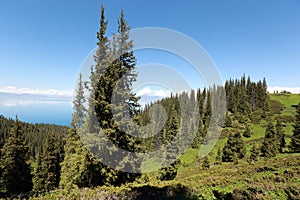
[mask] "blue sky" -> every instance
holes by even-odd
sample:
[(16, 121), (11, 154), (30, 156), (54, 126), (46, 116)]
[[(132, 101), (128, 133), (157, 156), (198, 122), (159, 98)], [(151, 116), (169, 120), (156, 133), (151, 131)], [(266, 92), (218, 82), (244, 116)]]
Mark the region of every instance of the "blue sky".
[[(51, 89), (68, 91), (73, 89), (75, 80), (80, 66), (84, 59), (95, 46), (98, 27), (100, 5), (104, 3), (106, 10), (106, 16), (109, 21), (108, 35), (116, 31), (117, 18), (121, 9), (125, 10), (126, 18), (132, 28), (149, 27), (162, 27), (176, 30), (190, 36), (205, 48), (216, 64), (223, 80), (233, 77), (237, 78), (244, 74), (249, 75), (256, 80), (266, 77), (270, 86), (300, 87), (299, 71), (300, 67), (300, 1), (294, 0), (283, 1), (275, 0), (255, 0), (247, 1), (233, 0), (223, 1), (209, 0), (205, 1), (197, 0), (190, 1), (160, 0), (143, 1), (139, 0), (75, 0), (0, 0), (0, 88), (11, 86), (18, 88), (30, 88), (42, 90), (47, 90)], [(151, 60), (151, 54), (138, 54), (138, 58), (144, 62), (150, 62), (156, 59)], [(168, 56), (159, 55), (163, 63), (168, 63)]]

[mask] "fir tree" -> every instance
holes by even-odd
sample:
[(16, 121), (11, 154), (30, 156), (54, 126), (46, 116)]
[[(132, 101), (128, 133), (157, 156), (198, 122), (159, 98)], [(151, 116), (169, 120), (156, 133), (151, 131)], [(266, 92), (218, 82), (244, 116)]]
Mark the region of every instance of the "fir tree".
[(41, 156), (41, 151), (38, 156), (37, 163), (34, 176), (34, 190), (36, 193), (40, 193), (47, 192), (53, 190), (58, 187), (60, 178), (60, 167), (59, 150), (56, 145), (57, 141), (54, 133), (51, 133), (47, 135), (44, 151)]
[(247, 124), (246, 123), (245, 129), (243, 135), (243, 136), (248, 138), (251, 137), (252, 133), (252, 131), (249, 125)]
[(282, 123), (279, 121), (277, 121), (276, 128), (276, 132), (278, 144), (278, 149), (280, 153), (283, 153), (283, 148), (284, 148), (286, 144), (285, 140), (285, 136)]
[(199, 118), (199, 122), (197, 132), (195, 137), (191, 145), (191, 147), (195, 149), (199, 148), (200, 145), (203, 139), (204, 135), (204, 128), (202, 120), (202, 118)]
[(264, 112), (268, 112), (269, 110), (269, 98), (268, 94), (267, 89), (268, 88), (266, 78), (263, 78), (262, 89), (263, 87), (263, 93), (262, 91), (263, 99), (263, 110)]
[(78, 133), (78, 131), (82, 126), (86, 118), (86, 110), (84, 106), (85, 101), (83, 83), (81, 74), (80, 74), (75, 98), (73, 102), (73, 112), (71, 126), (68, 133), (66, 137), (66, 143), (64, 147), (65, 152), (65, 156), (63, 161), (61, 164), (61, 174), (60, 187), (64, 188), (69, 189), (80, 186), (88, 186), (84, 182), (83, 174), (86, 169), (83, 162), (86, 154), (87, 154), (86, 150), (80, 140)]
[(275, 129), (274, 125), (272, 121), (271, 119), (266, 128), (266, 130), (265, 137), (262, 143), (261, 150), (262, 156), (267, 158), (274, 157), (277, 155), (278, 151), (278, 140)]
[(217, 165), (221, 165), (222, 163), (222, 151), (220, 147), (219, 146), (217, 153), (217, 155), (215, 161), (216, 166)]
[(228, 112), (226, 112), (225, 125), (224, 123), (225, 127), (233, 127), (233, 119), (230, 113)]
[(210, 165), (208, 157), (206, 156), (203, 161), (202, 164), (202, 169), (204, 169), (205, 170), (210, 168)]
[[(86, 121), (81, 130), (84, 134), (88, 133), (97, 134), (101, 131), (105, 134), (116, 144), (118, 140), (116, 134), (119, 133), (117, 129), (117, 123), (113, 120), (112, 105), (112, 99), (113, 91), (120, 76), (120, 59), (117, 55), (117, 43), (114, 43), (116, 38), (114, 35), (114, 42), (110, 41), (106, 36), (106, 31), (108, 22), (105, 18), (104, 6), (101, 6), (100, 21), (100, 29), (97, 33), (97, 40), (98, 38), (96, 55), (94, 57), (95, 65), (92, 69), (90, 77), (90, 84), (89, 89), (90, 95), (88, 101), (89, 107)], [(84, 154), (80, 156), (81, 163), (80, 168), (82, 172), (80, 180), (81, 184), (86, 185), (90, 187), (107, 184), (115, 184), (117, 171), (109, 168), (98, 160), (90, 153), (83, 148)], [(94, 154), (103, 155), (102, 148), (109, 148), (108, 146), (102, 147), (100, 143), (96, 144), (88, 144), (90, 150), (92, 150)], [(106, 138), (102, 137), (101, 142), (105, 143)], [(124, 142), (126, 141), (122, 140), (120, 141)]]
[[(98, 34), (98, 47), (95, 58), (96, 65), (93, 73), (90, 78), (91, 80), (92, 94), (89, 99), (89, 106), (87, 122), (89, 128), (88, 132), (95, 134), (99, 132), (101, 126), (101, 132), (107, 136), (103, 138), (104, 144), (107, 137), (110, 141), (115, 145), (127, 152), (134, 152), (141, 148), (140, 141), (131, 136), (128, 131), (136, 131), (135, 125), (138, 121), (139, 108), (138, 99), (132, 91), (132, 85), (135, 80), (137, 75), (135, 69), (136, 61), (133, 50), (133, 42), (129, 37), (129, 27), (122, 11), (118, 21), (118, 34), (113, 36), (110, 47), (109, 42), (105, 35), (107, 23), (105, 19), (103, 6), (101, 10), (100, 31)], [(106, 147), (93, 146), (89, 148), (96, 149), (105, 149), (106, 152), (97, 151), (97, 155), (105, 153), (116, 156), (115, 159), (107, 160), (109, 166), (115, 166), (116, 170), (109, 169), (103, 165), (96, 166), (95, 168), (105, 172), (107, 177), (116, 177), (115, 181), (105, 184), (121, 184), (133, 180), (140, 175), (136, 174), (124, 173), (121, 171), (124, 167), (128, 171), (134, 171), (133, 167), (135, 167), (136, 158), (129, 158), (130, 153), (119, 154), (117, 149), (112, 146), (111, 147), (105, 146)], [(99, 127), (90, 126), (94, 124), (96, 115), (96, 122), (99, 122)], [(129, 160), (133, 162), (126, 162)]]
[(253, 161), (258, 161), (259, 159), (260, 154), (260, 150), (258, 146), (255, 144), (253, 144), (251, 149), (250, 152), (250, 160)]
[(299, 153), (300, 151), (300, 102), (297, 107), (296, 113), (296, 117), (294, 127), (293, 135), (291, 139), (290, 147), (289, 148), (291, 152)]
[[(120, 16), (118, 20), (118, 34), (116, 37), (116, 51), (119, 56), (117, 61), (113, 64), (113, 68), (115, 68), (116, 77), (119, 77), (114, 81), (117, 82), (114, 92), (113, 100), (116, 101), (113, 103), (114, 113), (114, 119), (119, 123), (111, 128), (116, 130), (115, 136), (111, 138), (119, 147), (130, 152), (138, 152), (141, 148), (141, 141), (132, 136), (131, 136), (133, 131), (137, 134), (136, 130), (138, 130), (136, 126), (139, 119), (138, 115), (140, 111), (140, 106), (138, 102), (139, 98), (136, 94), (132, 92), (132, 87), (134, 82), (136, 81), (137, 73), (135, 70), (136, 60), (133, 49), (133, 41), (130, 39), (129, 34), (130, 28), (125, 18), (124, 12), (122, 10)], [(123, 155), (123, 159), (127, 165), (123, 165), (132, 171), (137, 170), (133, 168), (139, 166), (136, 166), (137, 158), (131, 156), (129, 159), (128, 155)], [(129, 182), (140, 176), (140, 174), (128, 173), (124, 173), (122, 172), (118, 174), (120, 182)], [(130, 160), (131, 161), (126, 163), (126, 160)]]
[(47, 174), (45, 174), (45, 172), (43, 168), (42, 157), (43, 157), (43, 153), (41, 149), (40, 150), (37, 155), (36, 164), (34, 169), (33, 180), (33, 192), (36, 194), (41, 194), (46, 192), (45, 187), (45, 178)]
[(236, 153), (238, 158), (241, 159), (245, 157), (245, 148), (243, 140), (240, 133), (236, 133), (230, 135), (223, 149), (223, 153), (222, 160), (224, 162), (230, 162), (234, 161), (233, 159), (234, 153)]
[(72, 123), (69, 132), (66, 137), (66, 143), (64, 148), (65, 150), (65, 156), (63, 161), (61, 164), (61, 174), (60, 187), (68, 189), (71, 189), (80, 186), (88, 186), (83, 183), (83, 171), (81, 170), (85, 170), (85, 166), (84, 168), (83, 163), (84, 156), (86, 153), (81, 142), (77, 132), (76, 133), (76, 128), (74, 123)]
[[(176, 177), (177, 173), (178, 166), (179, 164), (179, 160), (177, 160), (177, 154), (178, 151), (177, 147), (172, 147), (176, 145), (172, 145), (170, 146), (166, 146), (170, 148), (167, 149), (166, 161), (175, 160), (175, 161), (168, 166), (161, 169), (160, 174), (160, 180), (172, 180)], [(168, 141), (172, 143), (174, 141), (172, 141), (176, 136), (179, 130), (179, 126), (177, 117), (174, 106), (173, 106), (171, 114), (171, 117), (167, 125), (166, 131), (169, 138), (169, 140)]]
[(207, 91), (207, 95), (206, 104), (205, 111), (204, 115), (203, 122), (205, 133), (206, 135), (206, 131), (207, 132), (210, 125), (210, 123), (212, 112), (212, 102), (211, 91)]
[(5, 194), (12, 197), (13, 196), (29, 192), (32, 188), (32, 183), (31, 170), (29, 164), (27, 164), (28, 158), (28, 148), (25, 142), (24, 135), (21, 129), (19, 121), (17, 117), (16, 120), (8, 138), (3, 147), (1, 153), (1, 160), (0, 169), (1, 173), (0, 182), (0, 190)]
[[(111, 85), (111, 77), (107, 77), (112, 75), (108, 73), (111, 73), (109, 67), (112, 63), (114, 58), (112, 58), (112, 52), (109, 39), (106, 36), (106, 31), (108, 22), (105, 18), (105, 10), (102, 4), (100, 14), (100, 28), (97, 34), (97, 49), (96, 53), (94, 57), (95, 65), (91, 67), (90, 84), (88, 89), (90, 90), (90, 95), (88, 100), (89, 106), (87, 119), (87, 123), (88, 131), (92, 133), (98, 132), (100, 128), (106, 128), (108, 124), (107, 118), (111, 117), (109, 110), (109, 101), (112, 96), (106, 96), (107, 90), (112, 90), (111, 88), (107, 88)], [(102, 113), (102, 115), (97, 115), (98, 113)], [(99, 122), (100, 127), (98, 125)]]
[(73, 102), (73, 114), (72, 119), (75, 127), (78, 128), (82, 127), (86, 119), (87, 110), (86, 109), (84, 103), (85, 105), (86, 101), (84, 94), (84, 84), (82, 78), (82, 74), (80, 74), (79, 77), (78, 84), (76, 92), (76, 96)]
[(72, 118), (71, 127), (66, 137), (66, 143), (64, 147), (65, 152), (65, 156), (63, 161), (61, 164), (61, 174), (60, 187), (68, 189), (80, 187), (91, 187), (97, 185), (103, 185), (107, 177), (103, 175), (102, 171), (107, 171), (88, 151), (84, 146), (80, 139), (79, 132), (77, 131), (84, 129), (86, 125), (93, 131), (95, 127), (91, 128), (86, 123), (86, 119), (87, 111), (84, 105), (86, 101), (84, 94), (84, 90), (82, 78), (80, 74), (76, 92), (76, 96), (73, 102), (73, 113)]
[(232, 158), (233, 161), (236, 166), (239, 162), (239, 158), (237, 152), (234, 152)]

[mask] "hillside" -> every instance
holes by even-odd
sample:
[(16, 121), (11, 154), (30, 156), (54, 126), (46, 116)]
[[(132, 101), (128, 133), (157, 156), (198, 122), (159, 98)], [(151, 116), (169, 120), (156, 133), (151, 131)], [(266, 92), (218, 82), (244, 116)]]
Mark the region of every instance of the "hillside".
[(289, 119), (284, 123), (284, 127), (286, 142), (286, 148), (274, 158), (262, 158), (255, 162), (249, 161), (249, 149), (253, 143), (260, 144), (264, 138), (265, 130), (266, 120), (262, 120), (258, 123), (253, 123), (251, 127), (253, 134), (248, 138), (243, 137), (247, 150), (247, 154), (245, 158), (238, 161), (238, 163), (222, 163), (222, 165), (214, 165), (217, 152), (219, 147), (223, 147), (227, 140), (226, 135), (223, 135), (209, 156), (210, 169), (203, 169), (202, 164), (203, 160), (198, 160), (197, 157), (199, 150), (190, 148), (186, 152), (180, 159), (182, 164), (178, 170), (177, 177), (172, 181), (160, 181), (156, 179), (157, 173), (144, 174), (140, 179), (133, 183), (129, 183), (120, 187), (99, 187), (92, 189), (87, 188), (68, 192), (65, 190), (58, 190), (50, 193), (44, 197), (45, 199), (52, 198), (69, 198), (74, 199), (81, 198), (122, 199), (300, 199), (300, 154), (290, 154), (288, 148), (293, 129), (292, 127), (293, 123), (289, 118), (294, 118), (295, 112), (295, 107), (300, 101), (300, 95), (292, 94), (270, 94), (270, 111), (268, 117), (276, 118)]

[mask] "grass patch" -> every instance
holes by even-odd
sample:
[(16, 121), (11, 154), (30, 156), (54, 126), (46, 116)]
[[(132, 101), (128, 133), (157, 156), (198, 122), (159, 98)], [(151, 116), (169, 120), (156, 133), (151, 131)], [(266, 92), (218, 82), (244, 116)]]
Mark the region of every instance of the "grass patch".
[(282, 115), (295, 115), (295, 110), (296, 112), (294, 105), (298, 105), (300, 102), (300, 95), (298, 94), (271, 94), (269, 95), (271, 100), (276, 100), (280, 102), (283, 106), (283, 110), (281, 112)]

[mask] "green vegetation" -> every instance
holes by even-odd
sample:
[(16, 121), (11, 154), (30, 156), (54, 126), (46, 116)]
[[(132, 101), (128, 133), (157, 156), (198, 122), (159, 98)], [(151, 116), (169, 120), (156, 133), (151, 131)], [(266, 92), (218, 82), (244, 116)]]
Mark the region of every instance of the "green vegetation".
[(16, 196), (21, 193), (25, 193), (30, 191), (32, 186), (32, 182), (30, 168), (29, 164), (27, 163), (28, 155), (28, 147), (26, 146), (24, 134), (20, 126), (18, 119), (16, 119), (14, 126), (11, 131), (9, 136), (2, 149), (1, 150), (1, 162), (0, 169), (1, 173), (0, 186), (1, 192), (10, 196)]
[(290, 148), (292, 152), (298, 152), (299, 154), (300, 150), (300, 102), (297, 107), (297, 111), (295, 123), (294, 128), (293, 135), (291, 139)]
[(44, 199), (76, 199), (80, 198), (89, 199), (96, 199), (100, 198), (107, 199), (113, 198), (120, 199), (171, 199), (271, 199), (299, 199), (300, 192), (299, 189), (300, 178), (299, 174), (300, 160), (300, 154), (288, 154), (265, 160), (260, 160), (252, 164), (245, 162), (235, 165), (232, 163), (225, 164), (221, 166), (214, 166), (209, 169), (204, 169), (200, 166), (187, 167), (178, 172), (176, 179), (172, 181), (149, 181), (146, 183), (137, 183), (128, 184), (118, 187), (109, 187), (105, 186), (94, 188), (85, 188), (67, 191), (62, 189), (45, 194)]
[(281, 115), (286, 116), (292, 115), (294, 116), (296, 112), (295, 107), (299, 102), (300, 94), (291, 94), (283, 93), (280, 93), (276, 94), (271, 94), (269, 95), (271, 100), (275, 100), (279, 102), (283, 107), (281, 113)]
[[(97, 35), (97, 50), (94, 58), (95, 65), (91, 67), (91, 73), (88, 82), (84, 82), (80, 74), (73, 109), (71, 128), (52, 125), (37, 124), (33, 125), (0, 117), (0, 153), (1, 157), (0, 172), (0, 197), (6, 198), (59, 199), (300, 199), (300, 96), (284, 93), (268, 94), (266, 79), (255, 82), (245, 76), (240, 79), (226, 81), (225, 85), (182, 92), (149, 104), (143, 110), (138, 103), (139, 98), (132, 91), (132, 85), (137, 77), (135, 70), (136, 60), (133, 50), (133, 41), (129, 37), (129, 27), (122, 11), (118, 20), (118, 33), (110, 41), (106, 35), (107, 23), (102, 5), (100, 16), (100, 29)], [(149, 169), (166, 163), (170, 160), (174, 161), (158, 171), (143, 174), (133, 173), (136, 169), (137, 158), (128, 152), (148, 153), (157, 150), (167, 148), (166, 155), (159, 155), (159, 160), (153, 160), (141, 163), (142, 167)], [(146, 130), (138, 129), (140, 134), (145, 132), (156, 133), (156, 128), (161, 126), (160, 110), (150, 111), (156, 103), (163, 106), (167, 115), (166, 124), (152, 137), (141, 139), (133, 136), (134, 127), (148, 125), (153, 115), (157, 122)], [(209, 129), (214, 124), (219, 124), (222, 133), (217, 143), (209, 154), (202, 157), (199, 151), (203, 145), (209, 144), (211, 137)], [(172, 146), (177, 135), (184, 136), (180, 144), (184, 144), (191, 139), (191, 147), (178, 159), (176, 155), (182, 145)], [(212, 112), (218, 105), (221, 96), (225, 96), (223, 91), (226, 91), (227, 110), (220, 109), (217, 115)], [(93, 135), (97, 140), (87, 144), (80, 140), (82, 134)], [(112, 157), (106, 165), (95, 157), (90, 150), (106, 157)], [(116, 146), (127, 152), (120, 154), (113, 145), (107, 145), (107, 138)], [(226, 117), (224, 126), (222, 121), (221, 113)], [(86, 91), (91, 94), (87, 100), (85, 96)], [(127, 132), (121, 128), (126, 127)]]
[(224, 147), (223, 152), (222, 161), (225, 162), (232, 162), (238, 160), (236, 159), (241, 159), (245, 157), (246, 150), (244, 144), (244, 142), (242, 138), (240, 133), (236, 133), (234, 134), (230, 134), (228, 138), (227, 142)]
[[(60, 126), (43, 124), (30, 124), (21, 122), (17, 119), (16, 120), (8, 119), (3, 116), (0, 116), (0, 164), (0, 197), (28, 197), (28, 196), (33, 188), (34, 183), (36, 190), (43, 191), (46, 186), (45, 184), (46, 178), (44, 177), (55, 176), (58, 180), (60, 176), (60, 170), (59, 163), (63, 160), (64, 154), (63, 150), (64, 142), (64, 137), (68, 130), (68, 127), (64, 127)], [(49, 173), (47, 171), (39, 170), (43, 167), (51, 163), (41, 162), (50, 159), (51, 154), (48, 155), (51, 145), (55, 144), (55, 151), (51, 153), (56, 154), (55, 160), (57, 160), (54, 174)], [(47, 159), (42, 156), (49, 156)], [(49, 142), (50, 136), (51, 138), (51, 142)], [(48, 165), (47, 168), (42, 169), (48, 170)]]

